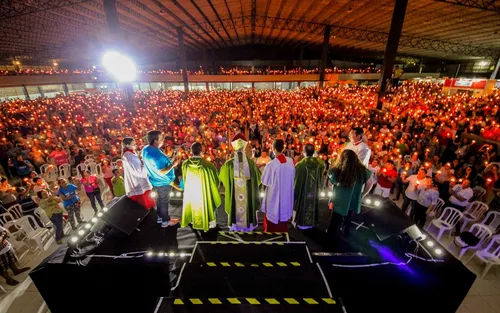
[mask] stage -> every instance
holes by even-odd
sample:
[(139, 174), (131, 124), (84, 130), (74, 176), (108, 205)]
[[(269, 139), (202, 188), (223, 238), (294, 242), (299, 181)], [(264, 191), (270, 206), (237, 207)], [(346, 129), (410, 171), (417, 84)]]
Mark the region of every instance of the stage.
[[(222, 299), (220, 311), (209, 305), (204, 311), (189, 300), (180, 306), (172, 306), (176, 299), (191, 299), (195, 295), (199, 305), (213, 304), (206, 299), (250, 297), (261, 304), (269, 304), (258, 300), (270, 297), (280, 304), (288, 304), (282, 299), (301, 298), (334, 299), (341, 302), (347, 312), (455, 312), (475, 280), (475, 275), (443, 248), (444, 253), (438, 257), (434, 255), (438, 262), (429, 261), (430, 257), (418, 250), (419, 257), (411, 257), (417, 250), (415, 245), (408, 245), (400, 236), (394, 235), (381, 242), (372, 230), (366, 228), (352, 229), (349, 237), (340, 236), (330, 239), (325, 231), (329, 223), (329, 212), (326, 201), (321, 201), (320, 226), (311, 230), (301, 231), (289, 226), (289, 234), (261, 234), (261, 226), (251, 234), (230, 233), (227, 228), (227, 216), (222, 207), (217, 212), (218, 228), (205, 233), (186, 228), (160, 228), (156, 221), (156, 212), (152, 211), (130, 236), (109, 236), (88, 256), (77, 261), (65, 258), (67, 247), (63, 246), (29, 274), (53, 313), (68, 312), (68, 305), (72, 312), (111, 312), (115, 311), (136, 312), (234, 312), (235, 306), (225, 307)], [(95, 296), (95, 303), (75, 305), (73, 298), (52, 291), (61, 287), (70, 289), (72, 293), (87, 292)], [(292, 312), (286, 305), (274, 306), (270, 309), (260, 305), (260, 311), (249, 303), (242, 303), (251, 306), (248, 310), (241, 308), (238, 312)], [(317, 310), (309, 306), (301, 311), (322, 312), (329, 309), (317, 306)], [(274, 271), (259, 264), (272, 264)], [(323, 290), (315, 290), (315, 285), (324, 286)], [(301, 266), (292, 266), (291, 261)], [(200, 250), (204, 242), (206, 249)], [(220, 250), (209, 251), (220, 246)], [(281, 268), (275, 264), (286, 264)], [(315, 283), (308, 279), (317, 278)], [(171, 303), (165, 310), (165, 303)]]

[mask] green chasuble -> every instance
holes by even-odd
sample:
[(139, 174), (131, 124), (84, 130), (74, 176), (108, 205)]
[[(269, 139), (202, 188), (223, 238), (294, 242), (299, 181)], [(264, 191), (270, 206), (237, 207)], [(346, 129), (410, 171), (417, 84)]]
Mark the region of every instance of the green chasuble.
[(210, 162), (202, 158), (191, 158), (182, 163), (182, 169), (184, 185), (184, 190), (183, 211), (182, 215), (181, 226), (185, 227), (192, 223), (194, 229), (206, 231), (211, 228), (216, 226), (215, 210), (221, 205), (221, 199), (218, 190), (219, 180), (215, 166)]
[[(333, 210), (340, 215), (347, 216), (348, 212), (352, 211), (357, 214), (361, 213), (360, 212), (361, 204), (361, 197), (365, 182), (356, 181), (353, 187), (345, 187), (337, 186), (337, 182), (332, 170), (330, 170), (329, 175), (330, 182), (333, 184), (333, 196), (331, 200), (333, 203)], [(368, 169), (366, 169), (367, 173), (366, 176), (368, 180), (371, 174), (371, 173)]]
[(325, 169), (325, 164), (321, 159), (313, 157), (306, 157), (296, 164), (295, 168), (296, 170), (294, 185), (294, 205), (295, 217), (294, 221), (298, 226), (309, 227), (315, 227), (318, 223), (318, 200), (320, 189), (322, 185), (323, 173)]
[(228, 215), (228, 225), (230, 228), (243, 231), (246, 228), (250, 228), (257, 225), (256, 213), (260, 208), (260, 195), (259, 186), (261, 183), (261, 173), (257, 168), (255, 162), (248, 158), (248, 162), (250, 173), (250, 179), (246, 180), (246, 185), (244, 189), (246, 192), (246, 196), (244, 200), (246, 201), (246, 225), (244, 226), (240, 224), (236, 217), (236, 207), (237, 199), (234, 198), (236, 193), (235, 189), (234, 166), (234, 158), (231, 158), (223, 165), (220, 171), (219, 177), (225, 188), (225, 210)]

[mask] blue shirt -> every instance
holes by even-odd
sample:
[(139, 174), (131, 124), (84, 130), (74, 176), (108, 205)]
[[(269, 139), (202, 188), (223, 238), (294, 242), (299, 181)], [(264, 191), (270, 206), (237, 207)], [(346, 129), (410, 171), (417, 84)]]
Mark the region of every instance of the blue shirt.
[(166, 174), (161, 174), (160, 170), (164, 169), (172, 164), (171, 160), (159, 149), (153, 146), (149, 145), (144, 147), (142, 151), (142, 158), (149, 175), (149, 179), (153, 187), (158, 187), (169, 186), (175, 179), (174, 168)]
[(58, 196), (62, 195), (69, 196), (76, 195), (76, 197), (74, 197), (68, 200), (63, 200), (63, 206), (65, 207), (73, 204), (80, 200), (79, 199), (78, 195), (77, 197), (77, 192), (78, 188), (75, 185), (71, 184), (67, 184), (66, 188), (60, 187), (57, 193)]

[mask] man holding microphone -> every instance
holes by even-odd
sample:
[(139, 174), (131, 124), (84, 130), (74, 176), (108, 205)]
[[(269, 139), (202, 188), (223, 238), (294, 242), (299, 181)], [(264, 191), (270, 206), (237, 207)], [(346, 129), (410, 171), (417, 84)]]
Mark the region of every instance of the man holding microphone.
[(171, 159), (164, 154), (159, 148), (163, 143), (164, 139), (162, 136), (160, 131), (155, 130), (147, 132), (146, 139), (149, 144), (142, 149), (142, 157), (146, 168), (148, 172), (149, 179), (152, 185), (155, 189), (157, 193), (157, 206), (158, 218), (157, 222), (161, 223), (161, 227), (165, 228), (171, 226), (177, 225), (182, 214), (182, 207), (173, 207), (169, 208), (170, 195), (175, 178), (174, 169), (178, 163), (178, 157), (175, 153)]

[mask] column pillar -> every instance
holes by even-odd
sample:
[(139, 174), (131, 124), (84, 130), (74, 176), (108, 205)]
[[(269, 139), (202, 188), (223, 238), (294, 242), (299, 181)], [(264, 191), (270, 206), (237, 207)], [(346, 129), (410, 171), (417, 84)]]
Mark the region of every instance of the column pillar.
[(69, 95), (69, 91), (66, 83), (63, 83), (63, 87), (64, 95), (67, 96)]
[(322, 49), (322, 55), (320, 67), (319, 88), (323, 88), (324, 85), (325, 75), (326, 66), (328, 59), (329, 42), (331, 31), (331, 26), (326, 24), (324, 32), (324, 37)]
[(210, 91), (209, 82), (205, 82), (206, 86), (206, 91), (209, 92)]
[(212, 54), (212, 71), (215, 73), (213, 74), (217, 73), (218, 69), (216, 67), (215, 54), (215, 50), (213, 49), (211, 50)]
[(302, 74), (303, 61), (304, 47), (303, 45), (300, 46), (299, 57), (299, 74)]
[(393, 67), (395, 62), (400, 38), (405, 17), (408, 0), (395, 0), (395, 4), (393, 12), (389, 35), (387, 40), (383, 63), (382, 68), (382, 72), (378, 83), (379, 87), (379, 94), (377, 106), (378, 110), (382, 108), (382, 104), (380, 98), (384, 95), (387, 84), (387, 80), (391, 79), (392, 75)]
[(496, 79), (496, 77), (498, 73), (500, 65), (500, 56), (499, 56), (496, 63), (495, 67), (490, 77), (490, 79)]
[(43, 99), (45, 97), (43, 89), (41, 86), (38, 86), (38, 89), (41, 96)]
[(112, 38), (115, 42), (119, 40), (120, 32), (120, 27), (118, 19), (118, 14), (116, 8), (116, 0), (104, 0), (103, 3), (106, 18), (108, 29), (109, 32)]
[(419, 73), (422, 73), (423, 67), (423, 57), (420, 58), (419, 67)]
[(31, 101), (29, 94), (29, 93), (25, 85), (20, 86), (22, 87), (23, 93), (25, 97), (25, 99), (29, 101), (30, 99)]
[(184, 39), (184, 32), (182, 28), (178, 26), (177, 31), (178, 40), (179, 48), (179, 56), (180, 66), (182, 70), (182, 75), (184, 87), (185, 94), (189, 93), (188, 77), (187, 72), (187, 65), (185, 52)]

